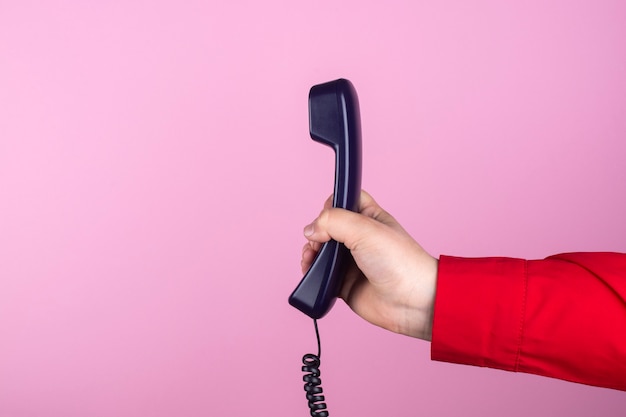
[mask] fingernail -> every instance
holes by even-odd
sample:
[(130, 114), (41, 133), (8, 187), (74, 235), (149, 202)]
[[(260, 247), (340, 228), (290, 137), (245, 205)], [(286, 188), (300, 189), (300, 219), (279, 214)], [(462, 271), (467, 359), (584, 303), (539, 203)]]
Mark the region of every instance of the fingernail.
[(304, 235), (307, 237), (312, 236), (314, 232), (314, 228), (312, 224), (308, 224), (304, 229)]

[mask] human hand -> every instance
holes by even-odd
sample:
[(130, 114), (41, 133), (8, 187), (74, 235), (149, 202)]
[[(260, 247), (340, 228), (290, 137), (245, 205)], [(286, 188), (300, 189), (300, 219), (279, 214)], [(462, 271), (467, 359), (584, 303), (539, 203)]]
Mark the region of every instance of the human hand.
[(301, 262), (303, 273), (308, 270), (323, 243), (332, 239), (344, 243), (351, 252), (354, 261), (348, 269), (339, 295), (359, 316), (376, 325), (392, 331), (426, 340), (431, 340), (433, 311), (437, 276), (438, 260), (427, 253), (402, 227), (392, 216), (381, 208), (367, 192), (361, 192), (359, 213), (332, 207), (332, 195), (326, 202), (320, 215), (303, 230), (308, 241), (303, 249)]

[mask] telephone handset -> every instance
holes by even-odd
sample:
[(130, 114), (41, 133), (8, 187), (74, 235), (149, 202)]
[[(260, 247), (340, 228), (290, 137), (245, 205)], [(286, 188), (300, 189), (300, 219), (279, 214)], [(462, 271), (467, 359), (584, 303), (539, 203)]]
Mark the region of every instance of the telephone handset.
[[(333, 206), (354, 211), (358, 210), (361, 187), (361, 131), (358, 99), (354, 86), (346, 78), (333, 81), (313, 86), (309, 94), (309, 119), (310, 135), (313, 140), (332, 147), (336, 155)], [(311, 266), (289, 298), (289, 303), (313, 319), (320, 319), (331, 309), (339, 293), (347, 265), (351, 257), (348, 249), (341, 243), (332, 240), (323, 244)]]

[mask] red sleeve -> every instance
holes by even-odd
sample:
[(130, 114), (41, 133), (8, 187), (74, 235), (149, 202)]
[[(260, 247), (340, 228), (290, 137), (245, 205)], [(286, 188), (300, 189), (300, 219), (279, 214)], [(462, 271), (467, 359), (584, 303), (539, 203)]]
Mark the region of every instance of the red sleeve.
[(553, 256), (543, 260), (530, 261), (507, 258), (460, 258), (444, 256), (440, 257), (432, 336), (431, 353), (434, 360), (466, 364), (541, 375), (581, 383), (617, 389), (626, 390), (626, 254), (612, 253), (573, 253)]

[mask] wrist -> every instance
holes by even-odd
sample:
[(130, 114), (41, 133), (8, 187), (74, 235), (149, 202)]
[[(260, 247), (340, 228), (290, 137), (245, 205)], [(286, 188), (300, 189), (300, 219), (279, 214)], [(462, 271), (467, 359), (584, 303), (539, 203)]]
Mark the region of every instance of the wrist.
[(428, 341), (432, 341), (432, 335), (436, 286), (438, 267), (438, 260), (429, 256), (429, 262), (423, 263), (424, 269), (418, 273), (413, 283), (413, 287), (409, 292), (402, 308), (402, 312), (399, 316), (401, 320), (398, 327), (398, 333)]

